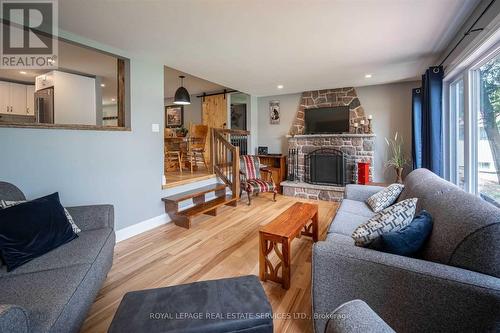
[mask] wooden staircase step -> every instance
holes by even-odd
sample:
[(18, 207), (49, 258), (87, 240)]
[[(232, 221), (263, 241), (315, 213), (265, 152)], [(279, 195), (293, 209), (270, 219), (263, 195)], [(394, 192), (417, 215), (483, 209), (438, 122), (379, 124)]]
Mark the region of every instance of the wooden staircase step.
[[(216, 183), (191, 190), (183, 192), (166, 197), (162, 198), (162, 201), (167, 202), (174, 203), (178, 203), (182, 201), (194, 198), (199, 197), (207, 193), (214, 192), (221, 192), (226, 190), (226, 185), (222, 183)], [(220, 195), (215, 194), (218, 198)]]
[(195, 206), (179, 212), (178, 214), (191, 218), (209, 212), (213, 211), (217, 208), (221, 206), (226, 205), (236, 200), (236, 198), (233, 199), (232, 196), (229, 195), (224, 197), (220, 197)]
[(194, 217), (204, 214), (215, 216), (217, 215), (217, 208), (218, 208), (224, 205), (229, 205), (236, 206), (238, 198), (227, 195), (222, 197), (218, 197), (215, 199), (195, 205), (196, 206), (177, 212), (169, 212), (169, 215), (172, 219), (175, 224), (182, 227), (190, 229), (191, 225), (191, 222)]

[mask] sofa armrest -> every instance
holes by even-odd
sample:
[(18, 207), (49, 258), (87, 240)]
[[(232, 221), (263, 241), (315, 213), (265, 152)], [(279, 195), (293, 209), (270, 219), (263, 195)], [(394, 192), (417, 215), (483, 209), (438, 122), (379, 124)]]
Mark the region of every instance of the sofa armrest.
[(343, 303), (355, 299), (361, 299), (367, 302), (379, 316), (398, 332), (443, 332), (472, 331), (491, 332), (500, 330), (500, 279), (495, 277), (459, 268), (422, 260), (394, 255), (346, 244), (331, 242), (317, 242), (313, 249), (313, 275), (312, 279), (313, 309), (315, 316), (315, 328), (317, 333), (323, 333), (327, 321), (322, 318)]
[(325, 333), (355, 333), (360, 332), (383, 333), (395, 333), (395, 331), (386, 323), (362, 300), (354, 300), (343, 304), (331, 313), (327, 323)]
[(89, 230), (103, 228), (110, 228), (114, 229), (114, 207), (111, 205), (93, 205), (89, 206), (65, 207), (73, 218), (75, 222), (81, 230)]
[(19, 333), (29, 333), (29, 321), (28, 316), (26, 310), (21, 307), (16, 305), (12, 305), (0, 304), (0, 332)]
[(345, 188), (344, 197), (346, 199), (354, 200), (359, 201), (365, 202), (369, 197), (385, 188), (381, 186), (365, 185), (351, 184), (347, 184)]

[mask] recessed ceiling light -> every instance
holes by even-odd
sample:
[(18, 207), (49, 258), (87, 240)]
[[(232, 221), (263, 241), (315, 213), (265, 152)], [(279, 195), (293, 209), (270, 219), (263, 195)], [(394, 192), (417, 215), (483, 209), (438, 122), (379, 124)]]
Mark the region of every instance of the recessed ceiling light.
[(372, 74), (367, 74), (366, 73), (365, 78), (372, 78)]
[(101, 87), (105, 87), (107, 86), (103, 83), (101, 83), (100, 85)]
[(23, 75), (26, 75), (28, 73), (25, 71), (20, 71), (19, 73)]
[(114, 102), (117, 100), (114, 98), (112, 98), (111, 101)]
[(285, 87), (282, 85), (277, 85), (278, 90), (279, 89), (283, 89)]

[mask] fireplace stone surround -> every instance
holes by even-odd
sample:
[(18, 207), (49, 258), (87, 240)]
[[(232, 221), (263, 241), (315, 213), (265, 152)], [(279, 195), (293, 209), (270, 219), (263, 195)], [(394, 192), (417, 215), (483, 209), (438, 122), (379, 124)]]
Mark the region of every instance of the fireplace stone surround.
[(370, 162), (371, 166), (370, 171), (370, 182), (372, 180), (374, 149), (374, 134), (318, 134), (316, 135), (305, 135), (287, 136), (289, 149), (296, 149), (298, 157), (298, 164), (297, 177), (299, 181), (305, 181), (305, 163), (304, 156), (309, 153), (319, 148), (325, 148), (339, 150), (345, 154), (346, 160), (346, 178), (347, 184), (356, 180), (354, 170), (357, 162)]
[[(360, 124), (362, 119), (366, 121), (365, 112), (359, 99), (355, 88), (351, 87), (307, 91), (302, 93), (296, 115), (287, 136), (289, 151), (295, 148), (297, 155), (297, 170), (293, 181), (288, 180), (281, 183), (284, 195), (293, 196), (310, 199), (333, 201), (339, 201), (343, 198), (344, 187), (340, 186), (320, 185), (307, 183), (305, 175), (305, 155), (320, 148), (339, 150), (345, 154), (345, 167), (346, 183), (356, 182), (356, 162), (370, 162), (370, 180), (372, 182), (375, 134), (358, 134), (354, 123)], [(319, 134), (305, 135), (305, 114), (309, 108), (348, 106), (350, 127), (349, 133), (341, 134)], [(288, 165), (289, 169), (293, 166), (290, 160)]]
[[(287, 136), (288, 140), (288, 149), (296, 149), (297, 161), (296, 179), (292, 181), (289, 180), (281, 183), (282, 188), (285, 195), (311, 199), (331, 201), (340, 201), (343, 195), (343, 187), (339, 186), (318, 185), (306, 183), (305, 170), (305, 155), (319, 148), (325, 148), (339, 150), (345, 154), (346, 162), (346, 183), (356, 182), (356, 163), (361, 161), (366, 162), (370, 162), (371, 166), (370, 171), (370, 181), (372, 181), (374, 150), (374, 134), (317, 134), (315, 135), (303, 135)], [(289, 169), (293, 167), (293, 163), (289, 162)]]

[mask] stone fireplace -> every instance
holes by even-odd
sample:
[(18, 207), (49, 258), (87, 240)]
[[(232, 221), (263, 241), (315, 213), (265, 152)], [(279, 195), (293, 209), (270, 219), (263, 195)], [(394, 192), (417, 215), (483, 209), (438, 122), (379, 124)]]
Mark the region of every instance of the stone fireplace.
[[(354, 88), (340, 88), (306, 92), (302, 93), (300, 104), (288, 136), (288, 144), (289, 152), (294, 152), (294, 157), (289, 156), (289, 173), (294, 175), (281, 184), (285, 195), (294, 196), (305, 198), (332, 201), (338, 201), (343, 197), (344, 187), (340, 183), (334, 186), (323, 183), (312, 184), (309, 163), (307, 155), (319, 149), (335, 151), (339, 151), (343, 153), (345, 183), (354, 183), (357, 179), (356, 167), (358, 162), (370, 162), (372, 166), (370, 170), (370, 180), (372, 180), (375, 134), (365, 134), (355, 133), (354, 123), (365, 119), (365, 114)], [(323, 107), (335, 107), (337, 106), (349, 106), (350, 114), (350, 133), (338, 134), (320, 134), (304, 135), (305, 129), (305, 113), (309, 109)], [(339, 165), (331, 162), (331, 172), (338, 174)]]

